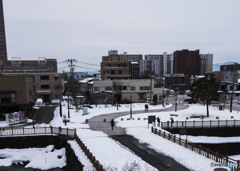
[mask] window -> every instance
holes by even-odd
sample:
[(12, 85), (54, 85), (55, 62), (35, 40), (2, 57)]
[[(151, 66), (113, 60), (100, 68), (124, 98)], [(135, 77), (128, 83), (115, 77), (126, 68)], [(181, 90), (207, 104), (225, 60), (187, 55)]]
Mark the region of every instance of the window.
[(122, 89), (123, 90), (127, 90), (127, 86), (123, 86)]
[(150, 90), (150, 86), (140, 86), (140, 90)]
[(54, 80), (59, 80), (59, 77), (57, 76), (53, 77), (56, 79)]
[(59, 95), (55, 95), (55, 98), (59, 99)]
[(111, 74), (115, 74), (115, 71), (111, 71)]
[(135, 87), (130, 87), (131, 92), (132, 91), (135, 91)]
[(122, 71), (120, 69), (119, 74), (122, 74)]
[(41, 89), (49, 89), (51, 87), (48, 85), (41, 85)]
[(112, 87), (110, 86), (106, 87), (105, 86), (105, 91), (111, 91), (112, 89)]
[(14, 93), (2, 92), (4, 93), (0, 93), (0, 102), (1, 104), (16, 103), (16, 94)]
[(40, 76), (40, 79), (43, 80), (49, 80), (49, 76)]
[(138, 99), (141, 100), (146, 99), (146, 93), (138, 93)]
[(94, 87), (94, 91), (99, 91), (99, 87)]

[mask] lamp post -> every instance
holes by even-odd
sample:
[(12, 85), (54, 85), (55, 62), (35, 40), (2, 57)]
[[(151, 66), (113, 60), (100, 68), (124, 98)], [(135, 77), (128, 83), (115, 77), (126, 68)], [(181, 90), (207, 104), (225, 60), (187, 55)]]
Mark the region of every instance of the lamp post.
[(130, 105), (130, 119), (132, 119), (132, 95), (130, 95), (130, 102), (131, 100)]

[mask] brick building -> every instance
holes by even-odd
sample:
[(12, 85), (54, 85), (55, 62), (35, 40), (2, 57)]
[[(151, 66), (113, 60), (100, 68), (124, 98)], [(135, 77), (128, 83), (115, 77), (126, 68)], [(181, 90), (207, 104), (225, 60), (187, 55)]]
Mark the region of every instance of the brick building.
[(179, 50), (174, 52), (174, 61), (173, 72), (176, 74), (182, 74), (190, 76), (193, 75), (200, 75), (200, 57), (199, 50), (191, 51), (190, 51), (186, 49), (182, 49), (184, 50)]

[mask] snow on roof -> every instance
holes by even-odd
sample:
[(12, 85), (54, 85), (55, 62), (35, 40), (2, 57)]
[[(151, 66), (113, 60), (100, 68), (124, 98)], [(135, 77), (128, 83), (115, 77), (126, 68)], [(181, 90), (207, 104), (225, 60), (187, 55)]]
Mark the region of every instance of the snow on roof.
[(88, 77), (90, 78), (85, 78), (85, 79), (78, 81), (81, 83), (86, 83), (94, 80), (95, 79), (97, 78), (95, 77)]

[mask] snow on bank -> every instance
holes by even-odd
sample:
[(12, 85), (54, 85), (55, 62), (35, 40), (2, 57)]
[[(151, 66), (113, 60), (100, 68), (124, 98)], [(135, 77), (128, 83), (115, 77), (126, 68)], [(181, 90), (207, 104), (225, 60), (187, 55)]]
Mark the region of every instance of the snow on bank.
[(76, 141), (70, 140), (68, 142), (71, 146), (73, 150), (74, 151), (76, 156), (78, 157), (78, 159), (84, 166), (83, 170), (86, 171), (95, 170), (92, 168), (94, 168), (92, 164), (85, 154), (84, 153), (79, 146)]
[[(229, 143), (239, 143), (240, 141), (240, 137), (222, 137), (206, 136), (180, 136), (185, 139), (187, 138), (190, 141), (196, 143), (201, 143), (214, 144)], [(180, 135), (176, 134), (177, 137)]]
[[(210, 164), (215, 162), (203, 156), (189, 150), (179, 145), (169, 141), (159, 136), (152, 133), (150, 129), (147, 125), (147, 120), (143, 120), (150, 115), (156, 115), (156, 117), (160, 117), (162, 121), (169, 121), (171, 117), (175, 120), (185, 121), (187, 116), (190, 120), (202, 120), (199, 118), (190, 118), (190, 116), (195, 115), (205, 115), (205, 106), (199, 105), (189, 105), (191, 106), (187, 109), (176, 112), (173, 111), (169, 112), (168, 111), (164, 112), (157, 112), (153, 113), (151, 112), (142, 114), (138, 114), (133, 116), (134, 120), (126, 120), (130, 116), (125, 116), (117, 118), (117, 126), (126, 128), (126, 133), (135, 137), (140, 140), (140, 142), (149, 144), (149, 147), (157, 151), (173, 158), (178, 162), (188, 168), (192, 170), (199, 171), (204, 171), (213, 170)], [(203, 120), (217, 119), (216, 118), (217, 115), (220, 119), (231, 119), (231, 116), (234, 116), (234, 119), (240, 119), (239, 113), (237, 111), (233, 111), (230, 115), (228, 111), (220, 111), (215, 108), (210, 107), (210, 117)], [(231, 139), (237, 142), (240, 138), (240, 137), (229, 138), (225, 138), (215, 137), (216, 138), (208, 137), (201, 137), (187, 136), (192, 141), (198, 141), (205, 142), (203, 141), (214, 142), (225, 142)], [(178, 117), (170, 116), (171, 114), (177, 114)], [(209, 140), (212, 138), (212, 141)], [(136, 119), (139, 118), (140, 120)]]
[(63, 168), (66, 164), (65, 150), (64, 148), (57, 150), (56, 148), (55, 150), (53, 145), (51, 145), (44, 148), (38, 148), (18, 149), (0, 149), (0, 155), (1, 159), (0, 162), (0, 166), (10, 166), (14, 163), (19, 163), (29, 161), (29, 163), (24, 167), (27, 168), (32, 168), (46, 170), (56, 168)]
[(79, 129), (78, 128), (77, 133), (80, 138), (90, 150), (96, 158), (105, 167), (103, 168), (108, 168), (122, 170), (126, 165), (134, 162), (138, 163), (141, 168), (140, 170), (150, 170), (148, 171), (156, 170), (150, 165), (134, 154), (127, 148), (118, 143), (114, 140), (110, 138), (109, 137), (108, 135), (102, 132), (97, 131), (93, 131), (89, 129)]

